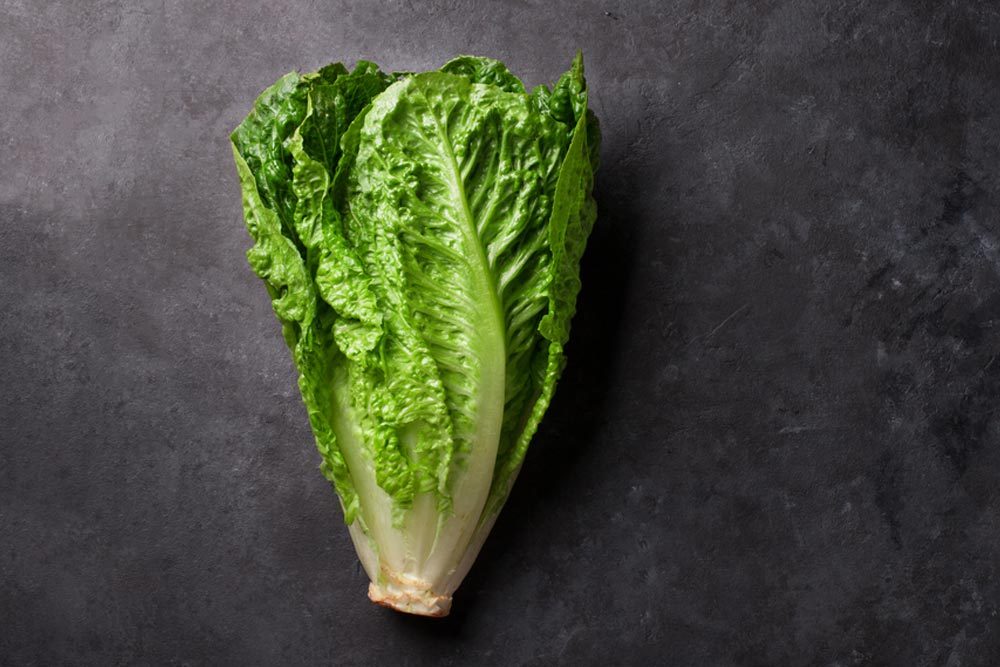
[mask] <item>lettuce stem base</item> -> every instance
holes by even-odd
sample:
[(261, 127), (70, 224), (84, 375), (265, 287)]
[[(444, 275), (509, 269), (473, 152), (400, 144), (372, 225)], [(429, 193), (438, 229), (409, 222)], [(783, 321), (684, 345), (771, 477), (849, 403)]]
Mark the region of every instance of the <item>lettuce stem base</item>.
[(368, 597), (375, 603), (406, 613), (432, 617), (446, 617), (450, 611), (452, 600), (451, 595), (438, 595), (431, 591), (427, 582), (383, 570), (383, 581), (379, 583), (370, 582)]

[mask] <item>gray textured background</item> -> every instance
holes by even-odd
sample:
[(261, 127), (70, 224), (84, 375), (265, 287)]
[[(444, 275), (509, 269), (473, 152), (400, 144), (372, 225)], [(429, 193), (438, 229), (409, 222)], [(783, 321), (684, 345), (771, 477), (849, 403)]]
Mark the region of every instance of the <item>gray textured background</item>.
[[(0, 2), (0, 663), (89, 664), (796, 665), (990, 665), (1000, 659), (1000, 358), (1000, 11), (988, 2), (512, 2), (375, 4), (335, 2)], [(505, 513), (445, 622), (403, 617), (371, 605), (334, 497), (321, 475), (289, 361), (265, 294), (243, 260), (248, 241), (226, 137), (261, 89), (287, 70), (367, 57), (391, 69), (428, 69), (463, 51), (500, 57), (531, 84), (553, 80), (581, 46), (605, 139), (598, 191), (601, 217), (587, 256), (569, 368)]]

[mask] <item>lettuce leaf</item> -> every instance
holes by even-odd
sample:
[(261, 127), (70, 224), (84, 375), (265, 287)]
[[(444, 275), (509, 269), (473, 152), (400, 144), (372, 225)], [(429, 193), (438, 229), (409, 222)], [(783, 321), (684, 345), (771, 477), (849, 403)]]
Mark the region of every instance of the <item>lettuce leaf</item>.
[(564, 351), (579, 289), (579, 263), (597, 212), (591, 193), (601, 133), (590, 110), (580, 55), (552, 89), (540, 86), (531, 92), (499, 61), (462, 55), (435, 72), (388, 74), (364, 60), (351, 71), (336, 63), (309, 75), (288, 74), (262, 93), (250, 114), (230, 136), (242, 190), (246, 225), (255, 243), (247, 254), (251, 267), (265, 283), (299, 374), (299, 385), (322, 460), (322, 470), (338, 492), (355, 545), (372, 582), (369, 593), (373, 600), (413, 614), (444, 615), (502, 506), (565, 363)]

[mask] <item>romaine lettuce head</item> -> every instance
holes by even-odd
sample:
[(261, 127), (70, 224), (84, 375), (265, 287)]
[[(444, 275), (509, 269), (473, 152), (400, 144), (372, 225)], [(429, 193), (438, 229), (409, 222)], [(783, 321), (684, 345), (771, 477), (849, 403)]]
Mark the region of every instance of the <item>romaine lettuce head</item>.
[(249, 264), (264, 282), (299, 374), (299, 385), (322, 460), (321, 468), (339, 495), (354, 544), (371, 581), (370, 598), (409, 614), (447, 615), (453, 593), (470, 568), (506, 498), (565, 362), (564, 350), (579, 288), (579, 263), (597, 212), (591, 193), (599, 142), (598, 123), (589, 109), (580, 55), (551, 90), (541, 85), (530, 92), (499, 61), (463, 55), (432, 72), (387, 74), (367, 61), (350, 70), (337, 63), (305, 75), (290, 72), (265, 91), (230, 138), (242, 189), (246, 225), (255, 243), (248, 253)]

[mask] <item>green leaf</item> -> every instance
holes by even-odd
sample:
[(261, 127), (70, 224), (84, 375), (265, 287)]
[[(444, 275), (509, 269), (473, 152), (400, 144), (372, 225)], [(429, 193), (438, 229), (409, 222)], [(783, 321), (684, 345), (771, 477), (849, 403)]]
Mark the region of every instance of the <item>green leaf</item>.
[[(321, 468), (340, 494), (348, 523), (357, 517), (359, 505), (356, 489), (337, 441), (330, 405), (332, 400), (331, 382), (342, 350), (348, 354), (356, 348), (374, 347), (381, 320), (372, 296), (364, 292), (367, 279), (345, 250), (337, 255), (337, 244), (328, 242), (339, 222), (328, 193), (330, 181), (328, 169), (336, 166), (340, 149), (319, 150), (328, 144), (335, 148), (356, 114), (392, 81), (370, 63), (361, 62), (351, 74), (341, 64), (331, 65), (311, 75), (288, 74), (263, 92), (251, 113), (230, 136), (242, 188), (247, 228), (256, 243), (247, 254), (252, 268), (266, 283), (285, 338), (300, 374), (299, 384), (323, 462)], [(353, 345), (347, 332), (342, 337), (340, 349), (334, 342), (334, 329), (349, 331), (352, 318), (357, 322)]]
[(442, 72), (458, 75), (472, 83), (489, 85), (506, 92), (525, 94), (525, 88), (521, 81), (509, 71), (503, 63), (494, 59), (472, 56), (458, 56), (447, 63), (441, 68)]

